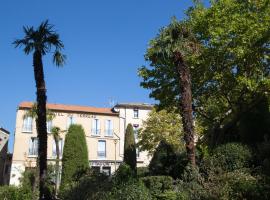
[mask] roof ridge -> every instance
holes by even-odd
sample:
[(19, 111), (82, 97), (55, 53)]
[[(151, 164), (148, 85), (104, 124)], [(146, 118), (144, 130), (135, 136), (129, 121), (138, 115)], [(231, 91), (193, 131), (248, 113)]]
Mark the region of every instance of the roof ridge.
[[(93, 107), (89, 106), (73, 105), (63, 104), (51, 103), (47, 103), (46, 105), (48, 109), (54, 110), (67, 111), (78, 112), (95, 113), (108, 114), (112, 115), (116, 115), (119, 113), (114, 112), (112, 109), (112, 108)], [(31, 108), (33, 104), (33, 102), (22, 102), (19, 104), (19, 108)]]

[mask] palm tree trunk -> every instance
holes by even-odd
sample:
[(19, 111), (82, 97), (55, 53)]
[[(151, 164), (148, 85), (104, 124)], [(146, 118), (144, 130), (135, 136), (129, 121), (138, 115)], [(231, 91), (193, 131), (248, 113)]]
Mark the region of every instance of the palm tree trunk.
[(186, 144), (186, 148), (188, 159), (191, 165), (194, 166), (196, 165), (195, 155), (194, 136), (193, 118), (192, 113), (192, 103), (191, 82), (191, 78), (190, 71), (188, 67), (184, 61), (181, 53), (180, 52), (176, 52), (175, 54), (175, 58), (174, 62), (176, 67), (177, 73), (179, 77), (180, 93), (180, 105), (182, 120), (184, 135), (184, 139)]
[(46, 116), (46, 87), (44, 77), (42, 58), (42, 55), (40, 51), (36, 50), (34, 53), (33, 61), (34, 73), (36, 85), (37, 93), (36, 91), (37, 99), (36, 98), (37, 106), (37, 124), (38, 146), (38, 152), (39, 174), (39, 189), (40, 193), (39, 195), (39, 199), (48, 199), (45, 181), (46, 183), (47, 167), (47, 137)]
[(58, 193), (59, 185), (60, 180), (59, 182), (59, 161), (60, 157), (59, 142), (59, 138), (57, 137), (55, 137), (56, 149), (56, 182), (55, 191), (55, 195), (59, 194)]

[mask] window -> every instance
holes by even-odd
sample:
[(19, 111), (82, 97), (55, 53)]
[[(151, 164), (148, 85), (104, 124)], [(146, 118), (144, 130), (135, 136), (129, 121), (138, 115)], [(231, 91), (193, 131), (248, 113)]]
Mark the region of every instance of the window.
[(139, 112), (138, 108), (136, 108), (132, 111), (134, 111), (134, 118), (139, 118)]
[(134, 136), (135, 139), (138, 139), (138, 136), (139, 124), (133, 124), (133, 128)]
[(136, 148), (136, 154), (137, 158), (140, 157), (140, 153), (139, 148)]
[(95, 173), (100, 173), (100, 167), (98, 166), (93, 166), (91, 167)]
[(50, 120), (51, 121), (47, 121), (47, 133), (51, 133), (52, 129), (52, 121)]
[(106, 120), (105, 123), (105, 135), (108, 136), (113, 136), (113, 124), (112, 120)]
[(102, 167), (102, 173), (108, 176), (112, 175), (111, 174), (111, 167)]
[[(63, 143), (63, 139), (60, 139), (59, 142), (59, 155), (61, 159), (63, 151), (63, 145), (64, 147)], [(53, 144), (53, 149), (52, 156), (55, 157), (57, 156), (56, 147), (56, 143), (54, 139)]]
[(33, 122), (32, 117), (25, 117), (23, 120), (23, 132), (32, 132), (32, 120)]
[(98, 143), (98, 151), (97, 152), (98, 158), (105, 158), (106, 156), (106, 141), (102, 140), (99, 140)]
[(68, 118), (67, 125), (67, 129), (71, 126), (69, 125), (75, 124), (75, 118), (73, 116), (69, 116)]
[(100, 120), (98, 119), (93, 119), (92, 124), (92, 130), (91, 131), (92, 135), (100, 135)]
[(29, 156), (37, 156), (38, 154), (38, 138), (33, 137), (30, 139), (29, 150)]

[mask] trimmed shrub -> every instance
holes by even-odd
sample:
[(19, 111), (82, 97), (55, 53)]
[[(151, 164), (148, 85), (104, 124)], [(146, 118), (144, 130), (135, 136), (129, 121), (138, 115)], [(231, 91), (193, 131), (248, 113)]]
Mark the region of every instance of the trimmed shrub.
[(222, 145), (214, 149), (212, 158), (214, 166), (218, 166), (222, 168), (223, 170), (228, 171), (232, 171), (238, 169), (245, 168), (243, 167), (248, 167), (249, 162), (251, 161), (252, 155), (252, 154), (248, 147), (244, 145), (237, 143), (228, 143), (223, 145)]
[(73, 181), (77, 181), (81, 176), (89, 167), (88, 156), (88, 152), (85, 138), (85, 134), (83, 129), (81, 125), (71, 125), (66, 136), (64, 148), (63, 152), (62, 165), (62, 173), (61, 188), (60, 186), (61, 191), (65, 189), (65, 187), (67, 187), (72, 184)]
[(173, 188), (173, 181), (172, 177), (168, 176), (150, 176), (142, 178), (141, 179), (142, 181), (149, 190), (151, 192), (152, 196), (157, 197), (163, 193), (167, 191), (171, 191)]
[(130, 166), (132, 170), (136, 173), (137, 158), (136, 153), (136, 147), (134, 135), (133, 128), (134, 127), (130, 124), (128, 124), (125, 135), (124, 148), (124, 163), (125, 163)]

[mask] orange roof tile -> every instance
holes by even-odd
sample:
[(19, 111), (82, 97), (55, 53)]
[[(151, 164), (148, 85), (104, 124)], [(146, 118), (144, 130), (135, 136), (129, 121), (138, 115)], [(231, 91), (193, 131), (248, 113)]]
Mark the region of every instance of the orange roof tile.
[[(114, 115), (118, 115), (118, 113), (114, 112), (113, 112), (111, 108), (101, 108), (85, 106), (70, 105), (58, 104), (53, 104), (47, 103), (47, 108), (51, 110), (58, 111), (76, 112), (90, 113), (103, 114)], [(19, 109), (22, 108), (30, 108), (34, 105), (33, 104), (32, 102), (23, 102), (19, 104)]]

